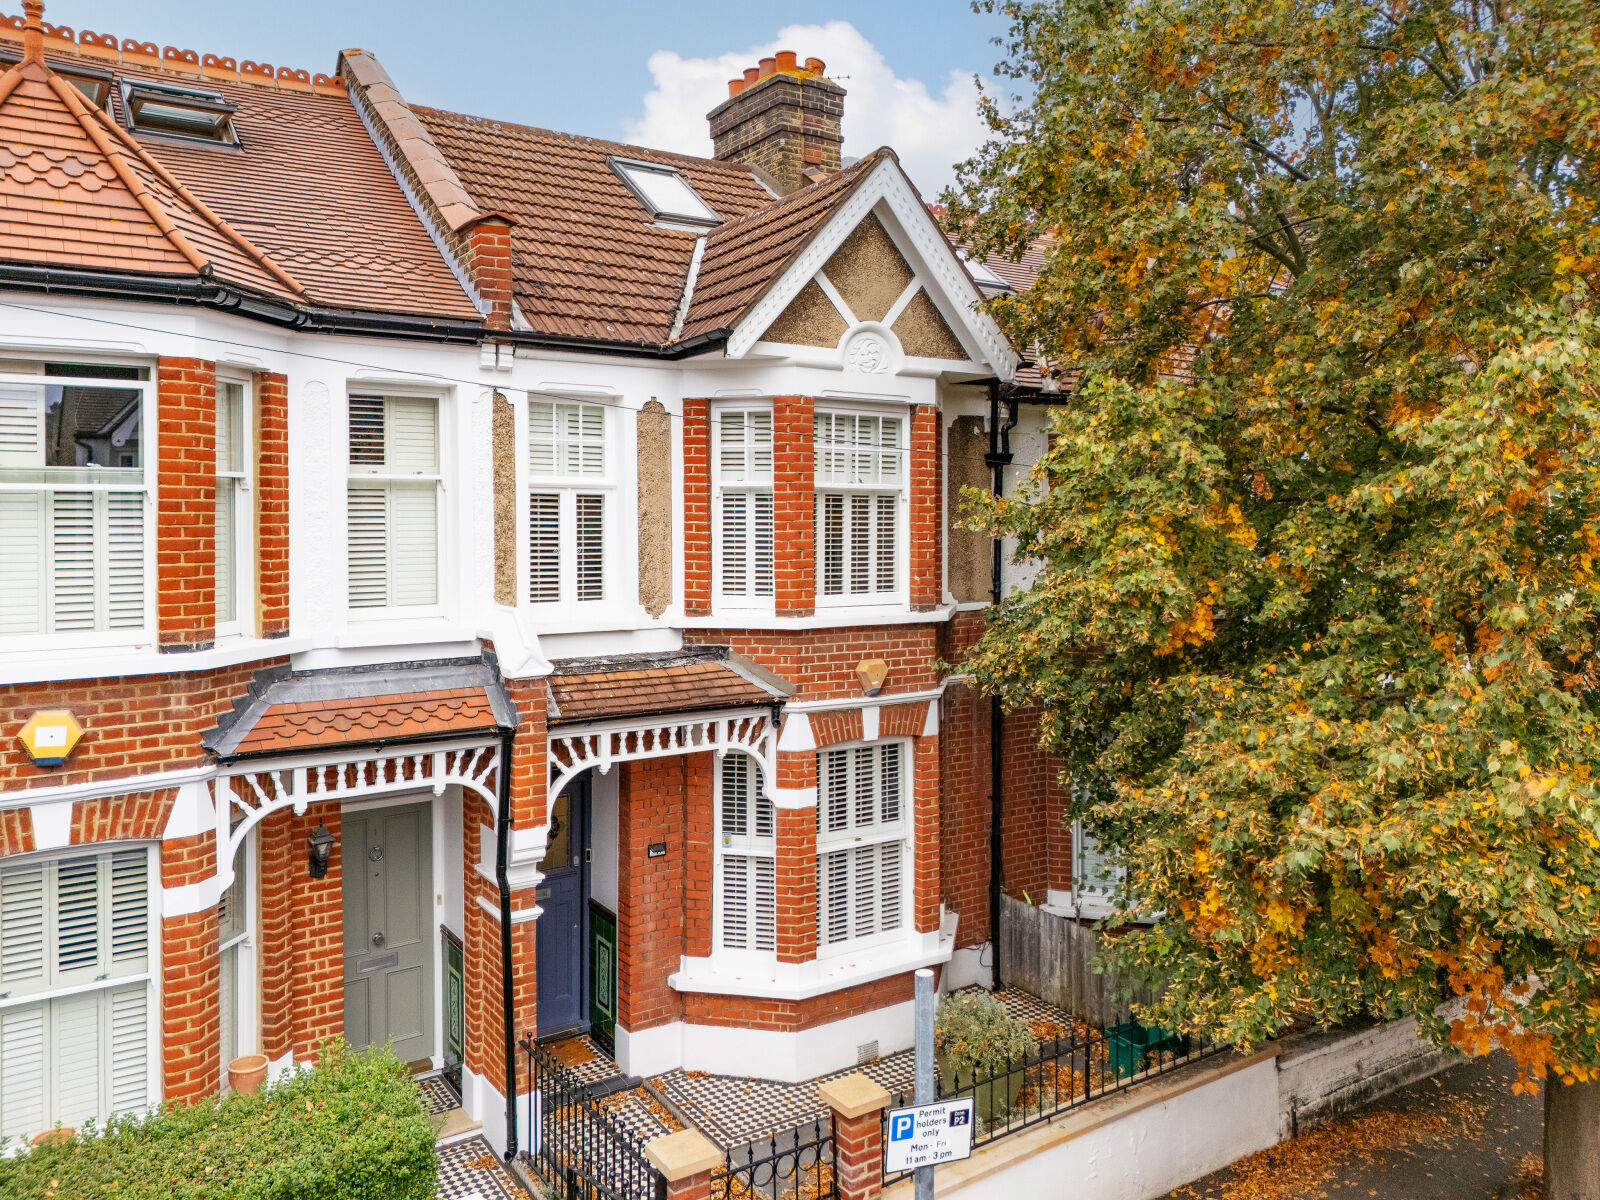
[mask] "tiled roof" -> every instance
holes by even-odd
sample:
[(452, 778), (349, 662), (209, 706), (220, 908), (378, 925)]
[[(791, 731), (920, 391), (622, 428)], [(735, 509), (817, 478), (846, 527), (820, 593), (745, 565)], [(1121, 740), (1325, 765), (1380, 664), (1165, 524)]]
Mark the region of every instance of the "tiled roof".
[[(337, 80), (257, 67), (184, 51), (159, 54), (153, 46), (91, 34), (46, 28), (49, 64), (202, 88), (237, 106), (231, 121), (241, 144), (231, 147), (126, 131), (122, 95), (113, 87), (112, 112), (93, 119), (159, 200), (220, 281), (321, 308), (477, 321), (480, 315), (420, 222)], [(0, 165), (0, 260), (90, 269), (195, 276), (196, 267), (167, 236), (171, 251), (156, 245), (121, 195), (127, 185), (103, 178), (105, 154), (87, 155), (80, 145), (41, 146), (34, 139), (64, 135), (57, 118), (39, 115), (49, 84), (35, 77), (24, 83), (17, 67), (6, 109), (21, 104), (10, 124), (0, 124), (0, 144), (19, 161)], [(22, 34), (13, 18), (0, 18), (0, 49), (14, 55)], [(63, 154), (53, 169), (38, 172), (31, 164), (41, 151)], [(18, 144), (30, 148), (27, 157), (14, 155)], [(45, 224), (60, 232), (41, 236)]]
[(663, 715), (731, 708), (772, 705), (785, 699), (791, 690), (787, 684), (721, 647), (703, 647), (665, 654), (618, 656), (607, 659), (556, 660), (550, 681), (551, 725), (650, 715)]
[(514, 298), (533, 331), (549, 335), (658, 346), (668, 342), (684, 290), (696, 240), (704, 231), (660, 227), (607, 162), (613, 156), (660, 163), (676, 168), (716, 214), (728, 222), (773, 205), (774, 197), (746, 167), (415, 106), (410, 106), (480, 209), (504, 212), (517, 221), (511, 230)]
[(25, 62), (0, 75), (0, 258), (31, 263), (175, 276), (212, 276), (258, 294), (294, 299), (303, 289), (214, 213), (102, 113), (92, 108), (75, 88), (39, 62)]
[(491, 663), (480, 660), (457, 660), (366, 669), (345, 669), (293, 673), (278, 669), (259, 673), (246, 695), (235, 701), (234, 709), (201, 739), (222, 760), (352, 744), (394, 743), (501, 731), (515, 727), (517, 716)]
[(490, 701), (483, 689), (463, 688), (346, 700), (337, 700), (268, 706), (232, 752), (241, 756), (358, 742), (362, 743), (495, 730), (496, 722)]
[(804, 247), (812, 234), (878, 163), (892, 153), (882, 148), (844, 170), (712, 231), (692, 295), (689, 315), (681, 336), (687, 338), (716, 329), (730, 328), (782, 273), (782, 267)]

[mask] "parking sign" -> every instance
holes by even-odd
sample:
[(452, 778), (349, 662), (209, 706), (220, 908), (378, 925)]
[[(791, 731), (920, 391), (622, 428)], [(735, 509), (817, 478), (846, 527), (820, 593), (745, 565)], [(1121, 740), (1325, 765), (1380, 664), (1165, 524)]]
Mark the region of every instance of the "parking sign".
[(965, 1159), (971, 1156), (974, 1102), (971, 1096), (893, 1110), (888, 1113), (888, 1138), (885, 1150), (885, 1169), (893, 1173)]

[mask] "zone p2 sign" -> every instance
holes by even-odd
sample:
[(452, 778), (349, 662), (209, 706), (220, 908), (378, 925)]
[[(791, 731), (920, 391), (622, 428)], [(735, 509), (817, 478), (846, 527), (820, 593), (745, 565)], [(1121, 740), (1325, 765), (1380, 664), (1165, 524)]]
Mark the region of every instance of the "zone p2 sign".
[(974, 1106), (973, 1098), (966, 1097), (889, 1111), (887, 1119), (888, 1136), (885, 1149), (885, 1170), (893, 1173), (965, 1159), (971, 1156)]

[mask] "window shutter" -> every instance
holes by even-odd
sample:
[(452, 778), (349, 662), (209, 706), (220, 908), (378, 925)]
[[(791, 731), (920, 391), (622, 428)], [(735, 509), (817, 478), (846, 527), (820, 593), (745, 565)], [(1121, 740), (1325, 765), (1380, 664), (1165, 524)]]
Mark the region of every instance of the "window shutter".
[(106, 495), (106, 529), (107, 558), (106, 581), (108, 626), (113, 629), (139, 629), (145, 625), (145, 550), (144, 529), (145, 495), (140, 492), (111, 492)]
[(605, 474), (605, 410), (599, 405), (572, 405), (561, 407), (566, 411), (569, 460), (567, 466), (567, 473), (588, 476), (599, 476)]
[(604, 512), (605, 496), (598, 494), (580, 494), (575, 497), (576, 553), (576, 600), (581, 601), (598, 601), (604, 597)]
[(100, 1113), (101, 1073), (100, 994), (86, 993), (54, 1000), (51, 1005), (51, 1072), (53, 1121), (77, 1127)]
[(876, 533), (875, 590), (882, 592), (894, 592), (897, 582), (897, 498), (891, 495), (880, 495), (875, 498)]
[(828, 595), (839, 595), (845, 592), (844, 560), (845, 556), (844, 509), (844, 496), (836, 494), (827, 494), (822, 497), (822, 530), (819, 548), (822, 557), (824, 593)]
[(11, 991), (20, 983), (43, 983), (45, 978), (46, 864), (37, 862), (0, 871), (0, 989)]
[(143, 848), (117, 852), (113, 855), (111, 866), (111, 961), (117, 967), (131, 971), (143, 971), (147, 968), (150, 933), (148, 854)]
[(348, 488), (347, 509), (348, 597), (350, 608), (384, 607), (388, 601), (388, 511), (385, 488), (381, 485), (353, 485)]
[(721, 761), (721, 774), (722, 832), (724, 837), (739, 838), (747, 836), (750, 832), (749, 809), (749, 764), (744, 754), (729, 754)]
[(722, 860), (723, 944), (730, 949), (750, 949), (750, 932), (748, 916), (750, 899), (749, 886), (749, 859), (743, 856), (726, 855)]
[(774, 858), (757, 858), (753, 860), (755, 870), (754, 893), (752, 900), (754, 931), (754, 949), (767, 952), (776, 951), (776, 907), (775, 862)]
[(94, 629), (96, 607), (94, 493), (56, 490), (51, 496), (51, 630), (57, 632)]
[(46, 594), (45, 589), (46, 495), (35, 492), (0, 492), (0, 635), (45, 633)]
[(216, 618), (220, 622), (228, 622), (236, 619), (235, 596), (236, 557), (234, 541), (235, 527), (235, 484), (231, 478), (221, 478), (216, 482), (214, 504), (215, 565), (214, 569)]
[(899, 929), (901, 925), (903, 844), (899, 840), (879, 844), (876, 848), (879, 854), (878, 875), (880, 908), (877, 929), (886, 932)]
[[(43, 466), (45, 458), (45, 427), (44, 390), (42, 386), (13, 383), (0, 384), (0, 468)], [(0, 369), (9, 374), (30, 374), (43, 373), (39, 365), (2, 362)]]
[[(148, 1009), (148, 988), (141, 984), (116, 990), (109, 995), (110, 1011), (109, 1031), (110, 1071), (110, 1110), (115, 1113), (135, 1112), (149, 1104)], [(224, 1069), (229, 1060), (223, 1059)]]
[(849, 871), (850, 850), (841, 850), (818, 856), (818, 897), (819, 901), (818, 934), (825, 944), (831, 945), (848, 940), (850, 936), (849, 915), (850, 882)]
[(742, 596), (750, 594), (751, 584), (748, 571), (751, 535), (751, 502), (755, 498), (746, 492), (726, 492), (722, 494), (721, 531), (721, 590), (725, 595)]
[(101, 928), (100, 863), (97, 858), (63, 859), (56, 864), (56, 978), (65, 983), (80, 972), (91, 977), (98, 972), (101, 964)]
[(385, 465), (389, 473), (401, 475), (435, 475), (438, 469), (437, 436), (437, 401), (425, 398), (389, 398), (384, 401), (386, 422), (385, 429), (386, 446)]
[(527, 420), (529, 440), (529, 472), (536, 476), (552, 476), (556, 473), (554, 404), (547, 402), (531, 401), (527, 407)]
[(47, 1127), (46, 1080), (46, 1005), (40, 1004), (0, 1010), (0, 1137), (22, 1138)]
[(216, 469), (219, 473), (242, 472), (244, 468), (243, 459), (244, 442), (243, 419), (243, 389), (240, 384), (224, 382), (217, 385), (215, 407), (215, 455)]
[(553, 493), (536, 493), (529, 496), (529, 600), (533, 603), (551, 603), (560, 601), (560, 495)]
[(389, 603), (395, 606), (416, 606), (437, 604), (438, 599), (438, 493), (434, 484), (414, 485), (395, 483), (388, 486), (388, 539)]
[(238, 1016), (238, 948), (235, 944), (221, 951), (219, 957), (219, 1030), (220, 1062), (223, 1077), (226, 1077), (228, 1063), (238, 1056), (237, 1020)]
[(384, 467), (386, 461), (385, 438), (384, 398), (379, 396), (363, 396), (351, 395), (349, 399), (349, 461), (352, 466)]

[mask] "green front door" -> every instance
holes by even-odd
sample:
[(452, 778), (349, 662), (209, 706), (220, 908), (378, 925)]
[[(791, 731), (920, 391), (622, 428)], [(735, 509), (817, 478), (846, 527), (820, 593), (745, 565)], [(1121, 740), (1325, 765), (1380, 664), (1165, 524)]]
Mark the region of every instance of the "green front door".
[(432, 882), (431, 877), (431, 805), (425, 803), (369, 810), (345, 815), (342, 822), (345, 1038), (355, 1048), (390, 1042), (401, 1061), (417, 1066), (430, 1061), (434, 1051)]
[(445, 977), (444, 995), (445, 1013), (445, 1058), (443, 1072), (459, 1096), (462, 1088), (461, 1071), (464, 1054), (464, 956), (462, 942), (447, 929), (441, 928)]
[(609, 1054), (614, 1053), (617, 989), (617, 941), (615, 916), (606, 909), (590, 901), (589, 987), (590, 1003), (589, 1008), (590, 1032), (595, 1041)]

